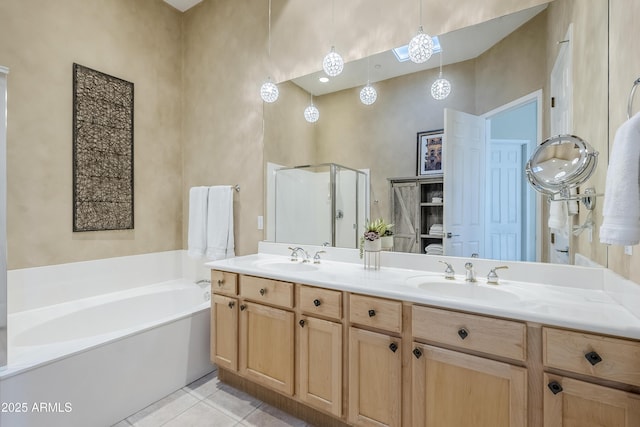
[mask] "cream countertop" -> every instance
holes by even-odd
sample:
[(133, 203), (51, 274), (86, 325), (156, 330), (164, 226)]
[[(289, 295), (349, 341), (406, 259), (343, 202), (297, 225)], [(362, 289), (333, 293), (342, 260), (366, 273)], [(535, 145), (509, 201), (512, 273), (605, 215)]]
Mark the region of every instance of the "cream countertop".
[[(630, 338), (640, 339), (640, 285), (619, 278), (607, 269), (518, 262), (497, 262), (492, 260), (439, 257), (411, 254), (383, 253), (381, 270), (365, 270), (356, 250), (304, 246), (311, 256), (319, 249), (327, 250), (320, 265), (289, 262), (287, 245), (262, 243), (257, 254), (206, 263), (208, 268), (328, 288), (489, 315)], [(464, 282), (464, 264), (467, 260), (473, 262), (477, 272), (478, 282), (472, 285)], [(498, 265), (508, 265), (510, 270), (499, 270), (500, 285), (486, 284), (486, 272)], [(444, 280), (444, 267), (437, 260), (445, 260), (451, 263), (456, 271), (456, 281)]]

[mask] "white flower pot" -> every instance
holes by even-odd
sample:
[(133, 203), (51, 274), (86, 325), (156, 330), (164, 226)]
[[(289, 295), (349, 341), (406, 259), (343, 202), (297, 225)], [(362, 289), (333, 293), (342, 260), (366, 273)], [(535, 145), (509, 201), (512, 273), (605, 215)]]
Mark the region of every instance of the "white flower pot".
[(377, 239), (372, 241), (368, 240), (365, 239), (364, 244), (364, 250), (370, 252), (376, 252), (381, 250), (381, 243), (382, 243), (380, 238)]

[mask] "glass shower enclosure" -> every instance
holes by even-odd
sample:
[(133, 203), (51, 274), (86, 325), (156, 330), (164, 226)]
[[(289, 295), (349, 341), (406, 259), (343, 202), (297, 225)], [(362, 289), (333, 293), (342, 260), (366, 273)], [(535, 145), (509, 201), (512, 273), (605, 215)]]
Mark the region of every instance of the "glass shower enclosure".
[(335, 247), (356, 248), (368, 213), (369, 200), (368, 187), (368, 177), (364, 172), (332, 163), (280, 168), (275, 171), (275, 227), (274, 242), (316, 245), (328, 244)]

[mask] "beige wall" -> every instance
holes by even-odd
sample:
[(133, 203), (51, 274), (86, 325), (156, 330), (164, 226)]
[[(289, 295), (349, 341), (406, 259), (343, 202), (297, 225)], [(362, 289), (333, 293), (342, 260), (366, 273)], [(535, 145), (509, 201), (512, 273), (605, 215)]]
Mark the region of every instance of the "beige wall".
[[(181, 18), (178, 12), (159, 0), (121, 0), (97, 1), (75, 0), (3, 0), (0, 4), (0, 64), (9, 67), (7, 160), (8, 166), (8, 268), (12, 269), (108, 257), (182, 248), (182, 175), (180, 133)], [(72, 233), (72, 66), (75, 62), (135, 83), (134, 133), (135, 230)]]

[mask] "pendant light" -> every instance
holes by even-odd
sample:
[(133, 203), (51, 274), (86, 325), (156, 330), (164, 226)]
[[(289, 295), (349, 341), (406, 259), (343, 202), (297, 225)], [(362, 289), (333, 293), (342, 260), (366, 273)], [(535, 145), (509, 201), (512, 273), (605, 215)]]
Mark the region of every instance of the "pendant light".
[(304, 116), (307, 122), (312, 123), (314, 123), (318, 121), (320, 115), (319, 111), (313, 103), (313, 95), (311, 95), (311, 101), (310, 105), (305, 108), (304, 112)]
[[(324, 57), (323, 62), (323, 68), (325, 72), (328, 76), (334, 77), (339, 75), (343, 71), (344, 67), (344, 63), (343, 59), (335, 50), (335, 45), (332, 45), (329, 53)], [(332, 38), (335, 39), (335, 31), (334, 8), (334, 4), (335, 0), (332, 0), (331, 21), (331, 26)]]
[(421, 23), (422, 19), (422, 0), (419, 0), (419, 7), (420, 11), (418, 32), (417, 35), (413, 37), (409, 43), (408, 48), (409, 57), (412, 62), (420, 64), (426, 62), (433, 55), (433, 40), (428, 34), (424, 33)]
[[(270, 77), (268, 77), (266, 82), (263, 83), (260, 89), (260, 95), (264, 102), (271, 103), (275, 102), (279, 96), (279, 90), (276, 84), (272, 82)], [(271, 55), (271, 0), (269, 0), (268, 19), (268, 57), (270, 63)]]
[(360, 92), (360, 98), (361, 102), (365, 105), (371, 105), (376, 101), (377, 97), (377, 92), (374, 87), (371, 86), (370, 81), (370, 74), (369, 57), (367, 57), (367, 83)]
[(439, 78), (432, 84), (431, 89), (431, 94), (434, 99), (439, 100), (443, 100), (448, 97), (451, 91), (451, 84), (447, 79), (443, 78), (442, 67), (442, 49), (440, 52), (440, 65)]

